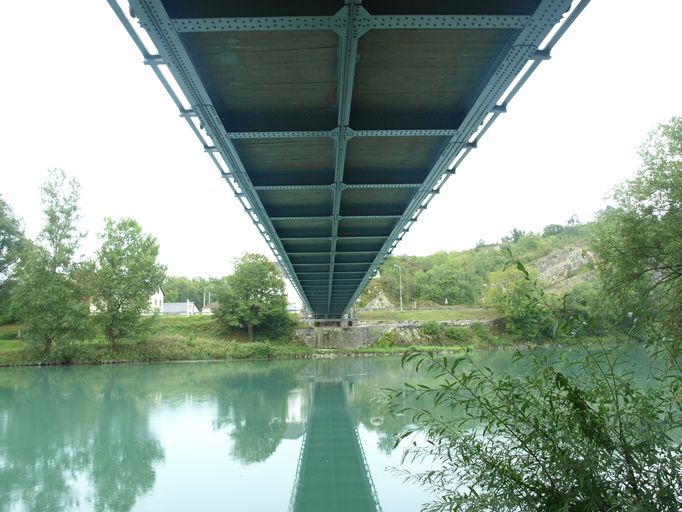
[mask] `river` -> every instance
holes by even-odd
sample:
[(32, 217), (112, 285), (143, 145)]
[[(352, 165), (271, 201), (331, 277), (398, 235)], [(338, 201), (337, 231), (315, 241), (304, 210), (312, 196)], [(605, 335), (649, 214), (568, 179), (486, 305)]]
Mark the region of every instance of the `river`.
[[(403, 446), (393, 447), (392, 435), (408, 422), (407, 416), (392, 417), (384, 412), (374, 398), (382, 387), (397, 387), (414, 378), (413, 372), (403, 370), (397, 357), (312, 360), (0, 369), (0, 511), (185, 511), (189, 510), (290, 511), (366, 511), (414, 512), (430, 497), (423, 488), (407, 483), (388, 468), (401, 466)], [(478, 352), (479, 362), (497, 371), (510, 368), (511, 351)]]

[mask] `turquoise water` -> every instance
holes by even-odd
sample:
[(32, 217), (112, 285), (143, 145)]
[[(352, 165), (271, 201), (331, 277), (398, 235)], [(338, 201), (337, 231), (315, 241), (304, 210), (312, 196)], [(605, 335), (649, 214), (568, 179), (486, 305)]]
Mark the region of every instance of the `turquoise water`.
[[(405, 482), (386, 468), (400, 466), (403, 447), (393, 448), (392, 435), (403, 427), (409, 418), (385, 415), (375, 398), (380, 387), (398, 387), (414, 375), (401, 369), (399, 357), (379, 357), (325, 360), (242, 362), (0, 369), (0, 511), (63, 511), (70, 510), (153, 511), (222, 510), (255, 511), (369, 511), (412, 512), (430, 498), (424, 489)], [(498, 370), (510, 367), (511, 352), (496, 351), (480, 354), (481, 363)]]

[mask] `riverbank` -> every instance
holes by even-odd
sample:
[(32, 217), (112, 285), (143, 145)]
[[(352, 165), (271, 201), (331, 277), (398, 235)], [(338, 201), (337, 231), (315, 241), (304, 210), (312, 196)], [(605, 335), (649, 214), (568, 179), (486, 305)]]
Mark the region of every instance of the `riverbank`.
[(238, 331), (225, 335), (219, 332), (211, 317), (162, 317), (150, 322), (145, 333), (135, 339), (120, 339), (112, 349), (104, 338), (100, 338), (56, 343), (49, 354), (20, 339), (16, 326), (0, 326), (0, 366), (17, 366), (176, 362), (183, 361), (214, 361), (233, 360), (318, 358), (402, 354), (410, 347), (428, 351), (460, 351), (468, 348), (479, 349), (510, 347), (528, 345), (525, 341), (512, 339), (497, 332), (493, 325), (478, 321), (466, 327), (431, 321), (423, 323), (418, 327), (388, 329), (376, 342), (361, 348), (335, 348), (308, 346), (300, 339), (284, 341), (247, 341), (244, 334)]
[(426, 350), (457, 350), (511, 344), (510, 340), (491, 338), (487, 330), (472, 330), (470, 336), (453, 339), (428, 330), (429, 324), (425, 324), (427, 330), (422, 335), (401, 341), (394, 335), (383, 335), (377, 342), (365, 347), (337, 349), (307, 346), (301, 339), (282, 341), (247, 341), (244, 333), (236, 331), (226, 335), (220, 332), (211, 317), (197, 316), (193, 317), (161, 317), (149, 322), (143, 334), (134, 339), (120, 339), (112, 349), (105, 338), (97, 337), (91, 339), (55, 343), (49, 354), (45, 354), (41, 347), (34, 346), (20, 339), (20, 334), (16, 326), (0, 326), (0, 366), (91, 364), (136, 363), (262, 359), (289, 359), (362, 355), (401, 354), (410, 346)]
[[(381, 355), (398, 355), (404, 353), (408, 347), (373, 347), (357, 349), (321, 349), (307, 347), (303, 345), (265, 342), (239, 342), (222, 340), (170, 341), (122, 341), (113, 350), (103, 343), (83, 341), (75, 342), (56, 347), (48, 354), (2, 340), (0, 340), (0, 367), (62, 365), (91, 365), (129, 363), (149, 363), (203, 361), (324, 358)], [(468, 348), (462, 345), (425, 345), (411, 347), (427, 351), (459, 351)]]

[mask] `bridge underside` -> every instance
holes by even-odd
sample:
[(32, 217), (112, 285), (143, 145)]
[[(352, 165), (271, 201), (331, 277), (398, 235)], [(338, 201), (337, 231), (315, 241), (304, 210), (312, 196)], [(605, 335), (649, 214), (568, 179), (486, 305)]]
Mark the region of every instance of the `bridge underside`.
[[(267, 0), (131, 0), (131, 8), (159, 52), (141, 45), (147, 64), (151, 65), (256, 225), (309, 308), (317, 318), (339, 318), (349, 309), (365, 285), (494, 119), (506, 110), (506, 105), (539, 61), (547, 58), (562, 29), (552, 38), (547, 35), (570, 7), (570, 0), (419, 0), (349, 0), (301, 0), (290, 2)], [(128, 21), (127, 28), (140, 47), (141, 43)], [(182, 93), (171, 83), (175, 79)]]

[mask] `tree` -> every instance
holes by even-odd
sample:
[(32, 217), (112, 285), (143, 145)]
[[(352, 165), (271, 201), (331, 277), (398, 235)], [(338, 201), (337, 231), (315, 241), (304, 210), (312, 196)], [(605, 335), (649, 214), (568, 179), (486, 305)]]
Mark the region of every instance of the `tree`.
[(45, 183), (41, 188), (45, 225), (39, 235), (37, 244), (27, 244), (22, 252), (16, 272), (17, 283), (12, 292), (12, 311), (24, 329), (24, 334), (27, 338), (44, 343), (45, 354), (49, 352), (54, 341), (81, 336), (86, 332), (89, 321), (88, 305), (79, 275), (82, 265), (73, 259), (82, 236), (75, 226), (80, 217), (78, 204), (79, 196), (79, 184), (73, 179), (68, 180), (63, 170), (51, 169)]
[(506, 243), (516, 243), (522, 238), (526, 235), (526, 232), (515, 227), (514, 227), (510, 234), (504, 237), (503, 237), (502, 241)]
[(20, 221), (14, 214), (11, 208), (0, 195), (0, 283), (7, 279), (13, 264), (17, 261), (24, 238), (23, 232)]
[(154, 236), (143, 233), (139, 224), (134, 219), (126, 219), (116, 222), (111, 219), (106, 219), (104, 232), (100, 236), (103, 242), (97, 256), (97, 268), (95, 274), (93, 303), (97, 309), (96, 320), (102, 326), (112, 349), (117, 338), (134, 331), (143, 312), (149, 309), (149, 298), (161, 285), (165, 276), (165, 267), (157, 263), (159, 247)]
[[(212, 292), (211, 301), (215, 294), (216, 288), (213, 281), (200, 277), (190, 278), (179, 276), (168, 276), (165, 280), (163, 284), (164, 297), (166, 302), (184, 302), (188, 300), (200, 308), (203, 306), (204, 296), (205, 293)], [(208, 302), (208, 295), (206, 299)]]
[(235, 261), (235, 270), (228, 280), (228, 285), (224, 287), (219, 296), (220, 307), (216, 313), (216, 319), (225, 328), (247, 328), (250, 341), (254, 339), (254, 328), (270, 323), (276, 326), (284, 322), (290, 322), (286, 311), (287, 301), (284, 281), (276, 266), (263, 255), (248, 253)]
[[(634, 293), (642, 298), (641, 306), (635, 313), (655, 319), (667, 332), (680, 334), (682, 330), (682, 117), (675, 117), (669, 123), (661, 125), (649, 135), (647, 142), (640, 148), (641, 166), (634, 178), (619, 186), (613, 194), (618, 207), (608, 209), (601, 213), (594, 231), (591, 246), (597, 256), (596, 266), (608, 289), (623, 298)], [(631, 313), (636, 304), (624, 304)]]
[(14, 214), (10, 206), (9, 206), (0, 195), (0, 324), (8, 322), (12, 320), (10, 313), (9, 315), (11, 290), (15, 282), (12, 277), (14, 265), (18, 260), (24, 241), (24, 236), (20, 221)]
[(547, 237), (551, 236), (558, 235), (565, 229), (564, 226), (557, 224), (550, 224), (546, 226), (545, 226), (543, 230), (542, 235), (543, 237)]

